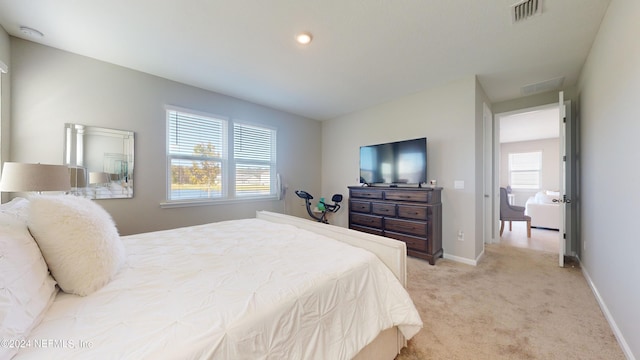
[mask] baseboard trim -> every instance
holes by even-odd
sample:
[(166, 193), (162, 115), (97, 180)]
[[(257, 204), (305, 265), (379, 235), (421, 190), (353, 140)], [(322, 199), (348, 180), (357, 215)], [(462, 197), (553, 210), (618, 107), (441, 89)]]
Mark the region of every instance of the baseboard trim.
[[(593, 282), (590, 277), (588, 272), (585, 267), (581, 263), (582, 272), (598, 303), (616, 338), (623, 352), (628, 360), (636, 360), (636, 359), (631, 350), (623, 335), (617, 325), (604, 301), (600, 295), (598, 290)], [(580, 261), (579, 257), (578, 259), (579, 263)]]
[(477, 263), (480, 257), (484, 254), (484, 250), (476, 260), (474, 260), (470, 259), (453, 255), (452, 255), (445, 253), (443, 257), (446, 259), (474, 266), (477, 266)]

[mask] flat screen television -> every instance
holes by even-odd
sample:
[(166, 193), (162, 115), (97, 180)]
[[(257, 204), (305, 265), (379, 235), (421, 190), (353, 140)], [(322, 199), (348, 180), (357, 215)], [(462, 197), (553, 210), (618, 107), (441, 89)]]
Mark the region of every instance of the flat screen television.
[(422, 138), (372, 145), (360, 146), (360, 183), (371, 185), (379, 184), (398, 185), (420, 185), (427, 182), (427, 138)]

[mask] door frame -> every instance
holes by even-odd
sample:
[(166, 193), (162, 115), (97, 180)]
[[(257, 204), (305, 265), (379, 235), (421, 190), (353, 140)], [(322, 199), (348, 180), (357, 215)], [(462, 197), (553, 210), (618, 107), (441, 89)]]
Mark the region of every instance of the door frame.
[[(556, 102), (542, 105), (522, 108), (515, 110), (493, 114), (493, 144), (492, 148), (493, 154), (487, 154), (486, 147), (484, 157), (493, 155), (493, 191), (494, 195), (493, 200), (493, 209), (492, 218), (488, 220), (495, 224), (499, 223), (499, 218), (500, 154), (500, 119), (507, 116), (532, 111), (553, 108), (559, 108), (559, 102)], [(577, 134), (572, 111), (572, 105), (570, 100), (565, 100), (567, 131), (565, 148), (567, 159), (568, 168), (565, 173), (567, 177), (565, 184), (567, 184), (567, 196), (571, 199), (571, 194), (575, 191), (576, 173), (574, 164), (575, 160), (575, 148), (577, 140)], [(576, 212), (570, 210), (575, 209), (575, 202), (568, 206), (565, 214), (567, 221), (565, 228), (566, 238), (559, 240), (559, 246), (565, 249), (564, 255), (575, 253), (575, 243), (579, 243), (579, 241), (573, 241), (575, 226), (577, 220), (577, 216)], [(500, 242), (500, 237), (494, 236), (495, 242)]]
[(560, 267), (564, 267), (564, 256), (567, 250), (566, 242), (564, 240), (566, 237), (566, 216), (567, 208), (564, 199), (566, 199), (567, 187), (567, 150), (567, 123), (566, 106), (564, 100), (564, 92), (560, 90), (558, 103), (559, 115), (558, 121), (560, 146), (559, 151), (559, 181), (560, 187), (558, 203), (560, 207), (559, 222), (559, 228), (558, 241), (559, 245), (558, 256), (558, 264)]
[(493, 146), (494, 142), (494, 121), (493, 114), (488, 105), (483, 102), (483, 193), (483, 244), (488, 244), (498, 242), (497, 236), (498, 232), (498, 228), (495, 220), (495, 204), (493, 200), (495, 197), (495, 180), (493, 175), (495, 162)]
[(562, 199), (567, 201), (564, 204), (565, 211), (563, 212), (564, 220), (564, 232), (565, 256), (577, 257), (579, 252), (580, 240), (577, 229), (577, 225), (579, 221), (579, 215), (577, 209), (578, 189), (579, 191), (578, 181), (579, 181), (577, 169), (578, 137), (579, 133), (577, 129), (578, 123), (577, 116), (571, 100), (563, 100), (565, 112), (564, 116), (565, 140), (564, 147), (565, 157), (564, 161), (565, 189), (565, 193), (560, 196), (567, 195)]

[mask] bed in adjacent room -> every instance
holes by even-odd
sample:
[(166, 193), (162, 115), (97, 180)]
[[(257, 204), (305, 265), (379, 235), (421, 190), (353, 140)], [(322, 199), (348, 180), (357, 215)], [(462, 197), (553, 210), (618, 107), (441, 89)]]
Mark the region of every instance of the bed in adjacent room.
[[(406, 266), (404, 243), (280, 214), (259, 212), (254, 219), (235, 220), (121, 237), (116, 245), (101, 243), (91, 251), (77, 249), (75, 227), (91, 227), (94, 219), (82, 219), (76, 226), (77, 214), (57, 221), (54, 225), (31, 219), (27, 222), (39, 246), (25, 233), (26, 225), (14, 215), (0, 214), (2, 233), (0, 243), (4, 256), (19, 252), (20, 262), (32, 264), (14, 274), (24, 273), (20, 280), (3, 278), (0, 310), (14, 315), (3, 317), (3, 338), (12, 339), (12, 347), (0, 347), (0, 354), (20, 359), (82, 359), (91, 358), (172, 359), (335, 359), (367, 358), (393, 359), (405, 342), (419, 331), (423, 324), (404, 287)], [(107, 270), (92, 274), (95, 269), (81, 270), (94, 263)], [(15, 265), (0, 258), (2, 272)], [(53, 287), (54, 281), (47, 273), (47, 265), (62, 292)], [(35, 204), (31, 204), (29, 217), (36, 217)], [(59, 242), (70, 246), (60, 255)], [(37, 260), (39, 247), (46, 261)], [(85, 261), (89, 257), (103, 253), (108, 255)], [(18, 243), (29, 250), (10, 248)], [(52, 239), (45, 239), (52, 234), (43, 230), (56, 231)], [(28, 294), (38, 301), (22, 299)], [(25, 280), (35, 282), (30, 288)], [(91, 232), (89, 237), (101, 237)]]
[(559, 192), (553, 191), (540, 191), (533, 196), (528, 198), (525, 204), (525, 215), (531, 216), (531, 225), (532, 227), (558, 230), (560, 225), (561, 206), (558, 201), (559, 197)]

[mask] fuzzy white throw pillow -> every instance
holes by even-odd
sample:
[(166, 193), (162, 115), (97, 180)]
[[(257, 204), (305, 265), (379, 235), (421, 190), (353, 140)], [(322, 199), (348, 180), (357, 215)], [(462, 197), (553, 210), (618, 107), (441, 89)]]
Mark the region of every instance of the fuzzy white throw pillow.
[(125, 259), (125, 251), (112, 218), (100, 205), (88, 199), (69, 195), (63, 196), (38, 196), (30, 199), (29, 220), (29, 229), (39, 246), (51, 273), (63, 291), (83, 296), (89, 295), (107, 284), (118, 271)]

